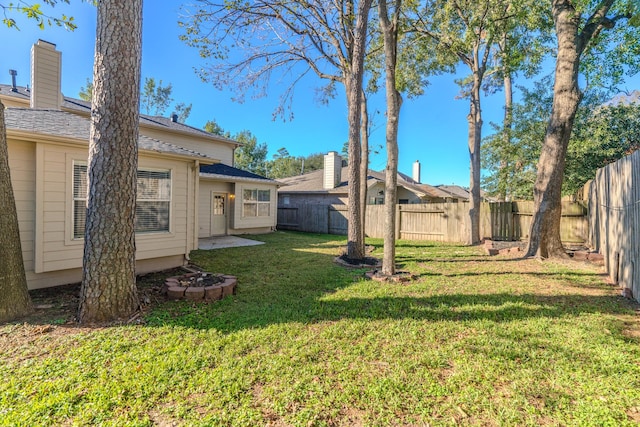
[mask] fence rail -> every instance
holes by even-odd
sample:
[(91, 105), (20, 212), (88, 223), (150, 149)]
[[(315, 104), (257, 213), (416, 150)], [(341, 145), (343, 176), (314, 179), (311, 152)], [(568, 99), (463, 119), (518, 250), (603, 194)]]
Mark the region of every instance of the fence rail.
[[(469, 206), (467, 202), (441, 203), (397, 205), (396, 220), (396, 234), (398, 239), (417, 240), (431, 240), (447, 242), (466, 242), (470, 228), (468, 214)], [(503, 202), (499, 203), (481, 203), (480, 237), (494, 240), (527, 240), (533, 212), (533, 202)], [(347, 205), (306, 205), (278, 207), (278, 228), (316, 233), (347, 234)], [(564, 242), (581, 243), (586, 241), (588, 234), (587, 210), (581, 203), (562, 202), (561, 236)], [(365, 227), (366, 234), (371, 237), (383, 237), (384, 221), (384, 205), (369, 205), (366, 210)]]

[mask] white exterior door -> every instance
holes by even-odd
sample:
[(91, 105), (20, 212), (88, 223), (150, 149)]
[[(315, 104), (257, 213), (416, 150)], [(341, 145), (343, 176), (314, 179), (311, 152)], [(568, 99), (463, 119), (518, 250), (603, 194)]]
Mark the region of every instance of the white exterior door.
[(226, 235), (227, 229), (227, 215), (226, 217), (227, 208), (226, 210), (227, 195), (223, 193), (212, 193), (211, 222), (211, 235), (215, 236), (218, 235)]

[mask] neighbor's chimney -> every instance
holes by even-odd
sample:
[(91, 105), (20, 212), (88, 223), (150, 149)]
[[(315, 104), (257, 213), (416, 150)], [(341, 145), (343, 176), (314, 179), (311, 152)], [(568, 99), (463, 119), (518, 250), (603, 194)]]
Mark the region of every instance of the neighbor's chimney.
[(50, 109), (54, 109), (59, 110), (63, 101), (61, 90), (61, 52), (56, 50), (56, 45), (39, 39), (36, 44), (33, 45), (31, 53), (31, 95), (30, 104), (31, 108)]
[(331, 151), (324, 156), (323, 187), (325, 189), (333, 189), (341, 182), (342, 160), (336, 151)]
[(412, 174), (412, 179), (420, 184), (421, 180), (421, 168), (419, 160), (417, 160), (413, 163)]
[(16, 92), (18, 91), (16, 83), (17, 70), (10, 69), (9, 72), (12, 77), (12, 86), (11, 90), (12, 92)]

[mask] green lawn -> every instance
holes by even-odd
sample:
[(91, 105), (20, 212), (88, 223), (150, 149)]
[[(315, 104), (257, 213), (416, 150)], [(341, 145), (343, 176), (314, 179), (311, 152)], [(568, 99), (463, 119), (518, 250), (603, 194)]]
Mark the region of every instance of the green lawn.
[[(238, 276), (238, 294), (216, 303), (197, 305), (185, 302), (162, 302), (146, 312), (143, 324), (97, 328), (31, 322), (0, 326), (0, 425), (23, 426), (50, 425), (272, 426), (519, 425), (637, 425), (640, 421), (640, 320), (638, 306), (622, 298), (613, 287), (605, 285), (597, 267), (577, 262), (555, 263), (486, 256), (479, 248), (409, 241), (398, 241), (398, 263), (419, 278), (406, 284), (384, 284), (363, 280), (363, 270), (347, 270), (332, 262), (346, 241), (336, 236), (281, 232), (253, 237), (266, 245), (191, 253), (194, 263), (208, 270)], [(381, 256), (381, 240), (370, 241), (377, 248), (373, 256)]]

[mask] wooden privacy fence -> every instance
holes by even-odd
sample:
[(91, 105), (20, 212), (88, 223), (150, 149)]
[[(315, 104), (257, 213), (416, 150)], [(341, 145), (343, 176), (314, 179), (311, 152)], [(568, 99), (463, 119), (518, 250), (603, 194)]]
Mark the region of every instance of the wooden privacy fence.
[[(397, 205), (396, 220), (396, 235), (398, 239), (417, 240), (428, 240), (448, 242), (466, 242), (470, 230), (468, 213), (469, 205), (465, 202), (457, 203), (441, 203)], [(503, 202), (499, 203), (481, 203), (480, 237), (494, 240), (523, 240), (528, 238), (533, 209), (533, 202)], [(284, 229), (318, 233), (347, 234), (347, 205), (300, 205), (296, 206), (278, 207), (278, 229)], [(588, 225), (586, 215), (586, 209), (581, 203), (563, 202), (563, 211), (561, 223), (561, 236), (564, 242), (583, 243), (587, 239)], [(384, 205), (368, 205), (366, 213), (365, 225), (367, 237), (383, 237), (384, 217)]]
[(589, 194), (589, 230), (588, 243), (590, 247), (600, 252), (604, 257), (606, 271), (613, 282), (620, 285), (626, 293), (638, 300), (640, 296), (640, 268), (636, 268), (635, 262), (640, 256), (640, 150), (598, 170), (596, 174), (596, 178), (585, 186), (585, 194)]

